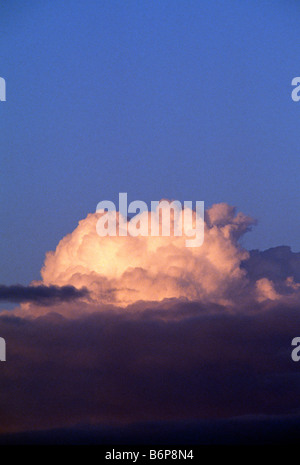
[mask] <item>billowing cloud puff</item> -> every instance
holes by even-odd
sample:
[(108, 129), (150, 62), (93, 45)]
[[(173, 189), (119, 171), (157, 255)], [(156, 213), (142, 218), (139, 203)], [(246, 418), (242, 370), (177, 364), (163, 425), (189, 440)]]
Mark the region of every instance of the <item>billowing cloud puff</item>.
[[(100, 237), (96, 230), (99, 213), (88, 215), (73, 232), (62, 239), (54, 252), (48, 253), (41, 273), (44, 285), (72, 285), (78, 288), (84, 286), (90, 290), (95, 301), (105, 303), (112, 303), (123, 306), (142, 300), (160, 301), (167, 298), (186, 298), (193, 301), (198, 300), (230, 305), (247, 284), (246, 273), (240, 266), (242, 261), (248, 258), (248, 252), (240, 247), (238, 243), (239, 237), (246, 232), (254, 221), (241, 213), (235, 216), (235, 209), (225, 204), (215, 205), (206, 212), (206, 216), (203, 245), (199, 247), (186, 247), (185, 236), (177, 237), (173, 235), (166, 237), (141, 236), (135, 237), (110, 236)], [(143, 215), (151, 215), (147, 212)]]

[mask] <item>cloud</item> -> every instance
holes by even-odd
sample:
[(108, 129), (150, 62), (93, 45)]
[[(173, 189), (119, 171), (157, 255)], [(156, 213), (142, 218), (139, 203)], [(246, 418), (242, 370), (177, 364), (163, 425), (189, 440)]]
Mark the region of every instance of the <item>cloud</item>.
[(247, 232), (255, 221), (241, 213), (235, 214), (235, 209), (225, 204), (215, 205), (206, 212), (204, 239), (204, 246), (191, 248), (185, 246), (186, 236), (154, 237), (133, 236), (100, 237), (95, 230), (100, 213), (88, 215), (73, 232), (62, 239), (54, 252), (47, 253), (44, 266), (41, 272), (43, 283), (47, 285), (71, 285), (78, 287), (87, 286), (96, 302), (107, 303), (123, 306), (142, 300), (160, 301), (166, 298), (186, 298), (192, 301), (198, 300), (223, 304), (233, 304), (233, 298), (247, 288), (246, 272), (240, 266), (242, 261), (248, 258), (248, 252), (239, 245), (238, 240), (241, 235)]
[[(81, 220), (75, 230), (60, 241), (55, 250), (46, 254), (45, 262), (41, 271), (42, 281), (32, 283), (32, 286), (72, 286), (79, 290), (83, 287), (88, 288), (89, 295), (84, 306), (69, 309), (62, 305), (59, 311), (66, 316), (77, 315), (83, 312), (93, 312), (96, 304), (100, 309), (107, 305), (112, 305), (123, 308), (141, 301), (161, 302), (166, 299), (184, 299), (188, 301), (225, 306), (231, 312), (239, 311), (257, 303), (270, 300), (287, 300), (299, 301), (300, 254), (295, 254), (287, 247), (274, 248), (271, 252), (248, 251), (241, 247), (239, 240), (255, 224), (255, 220), (241, 213), (237, 213), (234, 207), (222, 203), (214, 205), (205, 212), (204, 242), (201, 247), (190, 248), (185, 245), (185, 236), (179, 237), (128, 236), (100, 237), (96, 230), (99, 213), (89, 214), (85, 219)], [(22, 306), (21, 314), (39, 315), (45, 313), (45, 309), (26, 304)], [(147, 211), (141, 215), (148, 215)]]
[[(299, 416), (280, 416), (268, 416), (235, 418), (216, 420), (181, 421), (175, 422), (169, 421), (149, 422), (115, 425), (100, 424), (96, 425), (78, 425), (74, 427), (10, 434), (0, 435), (0, 445), (56, 445), (67, 444), (76, 445), (80, 444), (89, 445), (147, 445), (185, 445), (206, 444), (210, 445), (229, 444), (237, 445), (282, 444), (288, 445), (299, 444), (300, 426)], [(258, 453), (253, 448), (253, 454)], [(213, 451), (219, 451), (215, 447)]]
[(297, 306), (280, 306), (273, 304), (268, 308), (261, 304), (247, 313), (229, 314), (225, 307), (173, 302), (167, 306), (149, 306), (138, 313), (132, 308), (122, 313), (119, 308), (107, 310), (95, 309), (95, 313), (72, 319), (54, 313), (33, 319), (0, 316), (0, 333), (7, 341), (7, 362), (1, 365), (1, 389), (0, 394), (1, 432), (29, 431), (86, 424), (122, 424), (136, 422), (217, 419), (249, 415), (290, 415), (298, 413), (300, 381), (298, 365), (291, 360), (291, 341), (300, 326), (300, 314)]
[[(299, 415), (298, 405), (300, 382), (298, 365), (291, 358), (291, 342), (300, 327), (300, 270), (299, 255), (287, 248), (281, 247), (262, 252), (244, 250), (239, 243), (239, 238), (248, 231), (255, 222), (226, 204), (219, 204), (206, 211), (204, 245), (199, 248), (187, 248), (183, 237), (99, 237), (95, 231), (99, 214), (89, 214), (73, 232), (62, 239), (55, 250), (47, 254), (40, 282), (33, 282), (29, 288), (19, 289), (21, 305), (15, 309), (0, 313), (0, 335), (6, 339), (8, 362), (1, 364), (2, 385), (0, 393), (1, 433), (71, 427), (78, 425), (112, 424), (116, 425), (146, 422), (212, 421), (234, 417)], [(17, 294), (16, 290), (10, 289), (8, 296)]]
[(61, 286), (61, 287), (53, 285), (48, 286), (44, 285), (28, 286), (23, 286), (18, 284), (8, 286), (0, 285), (0, 300), (19, 303), (24, 302), (29, 302), (36, 303), (40, 305), (48, 305), (53, 304), (56, 302), (63, 302), (77, 299), (88, 296), (88, 290), (83, 288), (81, 289), (77, 289), (73, 286), (69, 285)]
[(264, 251), (254, 250), (250, 251), (249, 259), (242, 263), (242, 267), (247, 271), (247, 276), (253, 281), (266, 277), (274, 282), (278, 284), (284, 281), (290, 277), (293, 277), (296, 282), (300, 282), (300, 253), (292, 252), (290, 247), (286, 246), (278, 246)]

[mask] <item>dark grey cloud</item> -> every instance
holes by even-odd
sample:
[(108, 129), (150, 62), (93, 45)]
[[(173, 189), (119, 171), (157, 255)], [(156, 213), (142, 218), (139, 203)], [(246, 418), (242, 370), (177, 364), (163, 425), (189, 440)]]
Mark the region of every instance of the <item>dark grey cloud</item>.
[[(95, 445), (99, 444), (119, 446), (118, 450), (122, 450), (122, 445), (169, 445), (223, 445), (228, 445), (293, 444), (298, 445), (300, 433), (300, 416), (294, 416), (254, 417), (232, 418), (217, 420), (146, 422), (121, 425), (109, 425), (105, 424), (89, 425), (77, 425), (73, 427), (11, 434), (0, 435), (0, 445), (49, 445), (74, 444)], [(221, 451), (217, 448), (212, 448), (210, 452)], [(99, 449), (99, 460), (103, 450)], [(256, 455), (258, 450), (252, 449)], [(229, 452), (232, 454), (232, 448)]]
[(75, 287), (69, 285), (65, 286), (57, 286), (53, 285), (47, 286), (43, 285), (31, 286), (23, 286), (18, 284), (8, 286), (4, 285), (0, 285), (0, 301), (16, 302), (17, 303), (28, 302), (37, 303), (40, 305), (50, 305), (59, 302), (65, 302), (88, 296), (88, 290), (84, 288), (80, 289), (76, 289)]
[(300, 366), (291, 359), (291, 340), (300, 334), (300, 313), (297, 305), (270, 304), (250, 309), (247, 313), (229, 314), (225, 307), (212, 307), (173, 301), (159, 309), (159, 304), (132, 312), (128, 309), (105, 311), (70, 319), (54, 313), (32, 319), (19, 318), (7, 315), (0, 317), (0, 333), (7, 341), (7, 362), (1, 365), (1, 388), (0, 395), (1, 433), (68, 427), (78, 424), (126, 424), (140, 422), (211, 420), (248, 416), (293, 415), (299, 411)]
[(289, 246), (279, 246), (277, 247), (271, 248), (264, 251), (255, 250), (251, 250), (249, 259), (243, 262), (242, 266), (247, 272), (249, 278), (253, 281), (266, 277), (276, 283), (281, 282), (292, 276), (296, 282), (300, 282), (300, 253), (293, 252)]

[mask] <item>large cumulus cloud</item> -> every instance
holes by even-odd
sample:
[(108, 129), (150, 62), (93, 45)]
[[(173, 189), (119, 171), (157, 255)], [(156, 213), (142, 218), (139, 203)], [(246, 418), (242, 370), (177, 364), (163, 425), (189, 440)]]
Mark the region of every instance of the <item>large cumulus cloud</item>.
[(112, 302), (119, 305), (125, 305), (141, 300), (162, 300), (166, 298), (174, 298), (185, 297), (191, 300), (203, 300), (223, 303), (230, 301), (241, 285), (246, 272), (240, 268), (241, 261), (249, 256), (238, 244), (238, 238), (248, 230), (254, 220), (242, 214), (235, 215), (235, 209), (225, 204), (218, 204), (207, 210), (203, 246), (191, 248), (185, 246), (185, 237), (175, 237), (129, 236), (99, 237), (96, 231), (96, 226), (99, 214), (90, 214), (86, 219), (82, 220), (74, 231), (62, 239), (55, 251), (47, 254), (42, 273), (43, 283), (48, 284), (64, 285), (71, 284), (77, 287), (86, 286), (92, 291), (96, 300), (103, 302)]

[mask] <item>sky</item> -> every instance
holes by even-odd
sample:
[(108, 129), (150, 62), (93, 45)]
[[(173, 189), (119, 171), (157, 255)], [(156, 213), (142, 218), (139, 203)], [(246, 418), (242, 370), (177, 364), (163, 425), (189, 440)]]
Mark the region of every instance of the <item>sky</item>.
[(129, 201), (139, 199), (148, 202), (165, 198), (183, 200), (203, 200), (207, 207), (219, 202), (226, 202), (258, 220), (258, 224), (243, 242), (246, 247), (264, 249), (284, 244), (299, 252), (299, 158), (298, 137), (300, 121), (300, 105), (291, 100), (291, 79), (299, 75), (298, 44), (299, 4), (295, 1), (161, 1), (64, 1), (25, 2), (12, 0), (0, 3), (1, 38), (0, 75), (7, 80), (7, 102), (0, 104), (1, 138), (1, 261), (0, 282), (7, 284), (14, 282), (26, 284), (38, 277), (46, 251), (54, 249), (61, 237), (75, 228), (79, 220), (95, 210), (98, 202), (105, 199), (117, 202), (119, 192), (128, 192)]
[[(299, 405), (300, 380), (297, 359), (300, 349), (291, 342), (299, 335), (300, 274), (299, 155), (300, 103), (291, 100), (292, 79), (300, 75), (299, 54), (300, 3), (293, 1), (102, 0), (26, 1), (11, 0), (0, 4), (0, 76), (6, 80), (6, 102), (0, 102), (1, 145), (0, 201), (0, 337), (6, 340), (6, 359), (4, 364), (1, 342), (0, 443), (80, 442), (84, 443), (144, 440), (208, 443), (256, 442), (296, 441), (300, 426)], [(187, 235), (151, 236), (100, 236), (98, 226), (104, 213), (95, 209), (102, 199), (117, 203), (120, 192), (128, 192), (128, 202), (161, 200), (204, 201), (206, 211), (202, 222), (205, 239), (200, 247), (186, 247)], [(117, 213), (116, 226), (131, 220)], [(139, 216), (141, 222), (151, 218), (146, 211)]]

